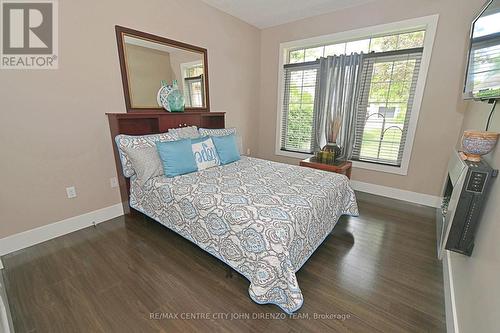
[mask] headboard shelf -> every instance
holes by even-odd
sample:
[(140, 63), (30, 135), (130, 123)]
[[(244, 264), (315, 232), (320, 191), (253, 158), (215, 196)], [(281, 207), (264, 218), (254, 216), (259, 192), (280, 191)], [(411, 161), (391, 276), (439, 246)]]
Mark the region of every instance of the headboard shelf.
[(130, 192), (129, 193), (130, 184), (128, 179), (123, 176), (121, 164), (116, 145), (114, 140), (116, 136), (120, 134), (133, 135), (143, 135), (161, 133), (167, 132), (169, 129), (174, 128), (190, 126), (196, 126), (200, 128), (225, 128), (225, 112), (208, 112), (204, 111), (196, 112), (195, 111), (179, 113), (159, 112), (123, 113), (107, 113), (112, 141), (116, 167), (117, 171), (123, 208), (125, 213), (129, 213), (130, 209), (128, 201)]

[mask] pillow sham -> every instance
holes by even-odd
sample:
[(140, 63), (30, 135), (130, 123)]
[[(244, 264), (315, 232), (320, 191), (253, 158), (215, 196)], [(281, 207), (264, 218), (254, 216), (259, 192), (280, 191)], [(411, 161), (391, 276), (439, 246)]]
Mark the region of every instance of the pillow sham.
[(180, 139), (182, 140), (159, 142), (156, 143), (156, 147), (158, 151), (163, 167), (164, 175), (171, 178), (176, 176), (193, 172), (198, 170), (193, 153), (192, 148), (191, 139)]
[(240, 156), (238, 148), (236, 144), (236, 139), (234, 134), (230, 134), (223, 136), (215, 136), (211, 137), (214, 144), (217, 152), (219, 156), (220, 164), (224, 165), (235, 161), (240, 160)]
[(148, 180), (151, 178), (164, 175), (163, 168), (156, 147), (147, 147), (139, 149), (136, 149), (128, 147), (124, 147), (123, 150), (127, 155), (129, 159), (132, 164), (134, 170), (137, 177), (137, 180), (141, 186)]
[(214, 143), (210, 137), (202, 137), (204, 138), (193, 139), (191, 140), (192, 146), (192, 150), (197, 166), (198, 170), (201, 170), (220, 165), (219, 158)]
[[(125, 152), (124, 148), (136, 149), (151, 148), (156, 148), (155, 142), (160, 141), (171, 141), (175, 140), (175, 137), (168, 133), (158, 133), (160, 134), (155, 134), (139, 136), (124, 135), (122, 134), (115, 136), (115, 142), (117, 146), (124, 176), (129, 178), (135, 174), (134, 166), (133, 165), (128, 154)], [(155, 151), (155, 152), (157, 156), (157, 152)]]
[(229, 128), (221, 128), (215, 129), (203, 128), (199, 128), (198, 130), (201, 136), (212, 136), (210, 137), (217, 136), (223, 136), (231, 134), (234, 134), (236, 139), (236, 143), (238, 148), (239, 153), (241, 154), (243, 150), (242, 145), (242, 140), (241, 136), (237, 133), (237, 131), (235, 127), (231, 127)]
[(199, 133), (202, 137), (207, 136), (223, 136), (231, 134), (236, 134), (236, 130), (235, 126), (230, 128), (221, 128), (217, 129), (201, 128), (198, 129)]
[(177, 139), (187, 139), (187, 138), (191, 139), (198, 138), (202, 136), (199, 132), (197, 127), (195, 126), (190, 126), (186, 127), (169, 129), (168, 133), (175, 137)]

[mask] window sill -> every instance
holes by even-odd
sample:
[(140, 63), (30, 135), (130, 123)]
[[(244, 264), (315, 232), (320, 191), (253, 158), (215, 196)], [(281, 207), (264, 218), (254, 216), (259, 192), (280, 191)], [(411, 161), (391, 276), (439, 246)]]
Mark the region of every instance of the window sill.
[(357, 168), (371, 170), (380, 172), (396, 174), (401, 175), (407, 175), (407, 171), (408, 167), (403, 165), (399, 167), (395, 166), (385, 165), (373, 163), (358, 161), (352, 161), (352, 167)]
[[(403, 165), (399, 167), (366, 162), (358, 161), (352, 161), (352, 167), (357, 168), (375, 171), (400, 175), (407, 175), (407, 171), (408, 167)], [(283, 151), (279, 149), (275, 151), (275, 155), (299, 159), (306, 159), (313, 156), (313, 154), (302, 153), (296, 152)]]
[(313, 154), (304, 153), (285, 151), (280, 150), (282, 149), (276, 149), (275, 154), (275, 155), (288, 157), (293, 158), (301, 159), (305, 159), (309, 158), (313, 156)]

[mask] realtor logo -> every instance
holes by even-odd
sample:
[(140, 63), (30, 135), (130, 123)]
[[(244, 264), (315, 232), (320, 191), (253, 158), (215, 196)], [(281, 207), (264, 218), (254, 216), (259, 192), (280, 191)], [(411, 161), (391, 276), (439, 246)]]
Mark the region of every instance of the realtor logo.
[(1, 0), (1, 15), (2, 23), (0, 63), (0, 68), (5, 69), (57, 69), (58, 65), (57, 34), (57, 2), (54, 0), (24, 0)]

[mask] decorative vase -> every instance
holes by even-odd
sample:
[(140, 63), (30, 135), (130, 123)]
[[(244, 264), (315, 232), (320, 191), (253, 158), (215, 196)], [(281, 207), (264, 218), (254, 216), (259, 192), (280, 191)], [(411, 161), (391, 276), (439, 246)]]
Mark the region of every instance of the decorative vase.
[(341, 148), (335, 143), (337, 142), (333, 142), (331, 143), (327, 143), (322, 149), (322, 151), (329, 152), (331, 152), (333, 156), (331, 162), (329, 163), (333, 163), (337, 161), (340, 156), (341, 152)]
[(171, 112), (182, 112), (184, 111), (185, 101), (184, 96), (181, 92), (178, 87), (177, 80), (174, 80), (173, 83), (172, 87), (172, 91), (168, 94), (167, 99), (170, 111)]
[(170, 107), (168, 103), (167, 98), (170, 93), (172, 90), (172, 86), (167, 84), (168, 83), (164, 80), (161, 81), (161, 86), (157, 94), (157, 102), (159, 106), (164, 108), (166, 111), (170, 111)]
[(467, 160), (475, 162), (479, 162), (481, 160), (481, 156), (487, 154), (492, 151), (499, 137), (499, 133), (492, 132), (480, 131), (466, 130), (463, 135), (462, 142), (463, 151), (467, 157)]

